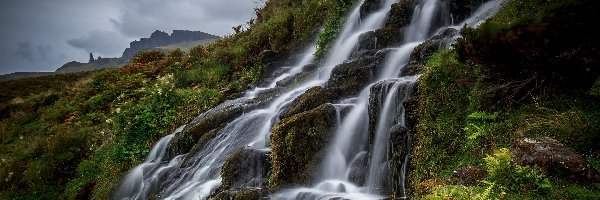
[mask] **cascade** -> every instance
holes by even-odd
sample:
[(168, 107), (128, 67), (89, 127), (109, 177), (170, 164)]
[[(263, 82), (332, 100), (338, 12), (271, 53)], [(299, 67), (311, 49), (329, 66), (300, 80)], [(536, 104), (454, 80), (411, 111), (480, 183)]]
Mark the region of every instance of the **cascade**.
[[(311, 45), (302, 55), (302, 59), (263, 87), (256, 87), (238, 99), (228, 101), (200, 115), (187, 125), (181, 127), (172, 134), (165, 136), (155, 145), (145, 161), (130, 171), (123, 179), (119, 187), (113, 194), (112, 199), (205, 199), (222, 185), (220, 170), (226, 159), (240, 149), (251, 149), (256, 152), (270, 152), (269, 141), (271, 127), (277, 123), (279, 114), (295, 99), (311, 87), (324, 85), (330, 78), (334, 68), (347, 60), (356, 48), (361, 34), (378, 29), (383, 25), (391, 6), (397, 0), (385, 0), (381, 9), (366, 16), (360, 16), (360, 7), (365, 0), (361, 0), (349, 15), (343, 29), (322, 64), (316, 69), (305, 67), (314, 62), (315, 44)], [(399, 47), (391, 49), (384, 66), (376, 76), (375, 81), (363, 89), (358, 96), (332, 104), (336, 109), (337, 121), (334, 139), (327, 149), (327, 155), (321, 168), (317, 184), (309, 188), (297, 188), (280, 192), (270, 197), (274, 199), (327, 199), (337, 197), (353, 199), (378, 199), (383, 198), (390, 193), (392, 183), (390, 165), (390, 128), (397, 126), (404, 126), (404, 110), (402, 103), (410, 94), (414, 83), (419, 76), (402, 76), (402, 66), (406, 65), (413, 49), (431, 34), (432, 18), (440, 4), (435, 0), (425, 0), (415, 8), (411, 23), (405, 34), (407, 42)], [(209, 141), (198, 151), (170, 157), (165, 156), (169, 145), (175, 135), (220, 109), (253, 102), (257, 105), (245, 107), (244, 113), (228, 123)], [(251, 180), (239, 186), (249, 188), (264, 188), (262, 173), (257, 173), (262, 169), (250, 169), (257, 172)], [(369, 130), (369, 105), (375, 101), (381, 108), (377, 117), (377, 123), (373, 130)], [(280, 88), (279, 83), (302, 73), (309, 73), (308, 77), (290, 87)], [(275, 91), (275, 95), (260, 100), (256, 100), (268, 91)], [(478, 21), (470, 19), (468, 26), (475, 25)], [(401, 170), (402, 177), (406, 170)], [(374, 95), (373, 90), (380, 91)]]

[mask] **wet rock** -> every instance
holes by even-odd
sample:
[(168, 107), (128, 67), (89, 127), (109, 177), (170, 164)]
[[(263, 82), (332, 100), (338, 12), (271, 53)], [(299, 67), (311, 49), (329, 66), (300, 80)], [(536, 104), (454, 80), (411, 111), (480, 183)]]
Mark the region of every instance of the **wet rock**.
[(512, 161), (520, 165), (526, 165), (531, 166), (535, 165), (539, 166), (544, 174), (551, 177), (561, 177), (579, 183), (600, 182), (600, 176), (597, 171), (588, 164), (577, 152), (554, 139), (549, 137), (541, 137), (539, 138), (526, 138), (520, 139), (510, 146), (510, 148), (512, 155)]
[(272, 169), (269, 181), (272, 188), (277, 189), (285, 186), (301, 184), (306, 186), (314, 179), (313, 175), (317, 173), (315, 167), (319, 164), (325, 151), (326, 146), (332, 138), (336, 123), (336, 110), (334, 106), (330, 104), (324, 104), (312, 110), (300, 113), (283, 120), (274, 127), (271, 136), (271, 145), (272, 151), (271, 155), (272, 163)]
[(169, 146), (168, 154), (167, 158), (171, 158), (177, 155), (187, 153), (201, 140), (209, 140), (213, 138), (206, 138), (212, 134), (206, 134), (210, 131), (217, 128), (241, 115), (244, 110), (244, 104), (249, 102), (239, 102), (239, 104), (223, 104), (208, 111), (200, 115), (184, 128), (182, 132), (176, 134)]
[(383, 27), (375, 31), (375, 35), (377, 36), (378, 46), (381, 48), (396, 46), (400, 44), (403, 40), (403, 33), (407, 26), (410, 22), (414, 8), (414, 3), (412, 3), (412, 0), (401, 0), (400, 2), (392, 4), (390, 12), (386, 21)]
[[(217, 135), (225, 125), (226, 124), (222, 124), (221, 126), (211, 130), (202, 135), (193, 145), (192, 147), (187, 153), (183, 159), (182, 164), (182, 166), (188, 165), (191, 158), (192, 159), (193, 158), (195, 154), (201, 150), (208, 142), (217, 136)], [(175, 147), (175, 144), (172, 144), (171, 147)], [(180, 144), (182, 143), (177, 142)]]
[(233, 199), (238, 200), (251, 200), (268, 199), (269, 193), (269, 191), (265, 189), (245, 189), (237, 191), (236, 191), (233, 196)]
[(458, 30), (451, 28), (446, 28), (441, 31), (437, 34), (427, 40), (416, 47), (411, 54), (409, 61), (409, 64), (425, 64), (431, 56), (439, 50), (446, 49), (450, 42), (452, 38), (459, 35)]
[(482, 169), (478, 167), (471, 166), (467, 166), (467, 167), (460, 168), (459, 170), (455, 171), (454, 172), (449, 182), (454, 185), (475, 186), (480, 184), (480, 181), (484, 179), (487, 173), (486, 170)]
[(291, 87), (299, 83), (300, 83), (309, 78), (313, 75), (317, 68), (318, 67), (314, 64), (310, 64), (303, 66), (303, 71), (279, 81), (276, 84), (277, 87)]
[(364, 185), (365, 181), (366, 181), (366, 177), (368, 173), (368, 160), (367, 153), (363, 153), (357, 158), (353, 160), (350, 164), (349, 170), (350, 172), (348, 177), (349, 181), (354, 183), (357, 185)]
[(326, 88), (338, 88), (342, 97), (352, 95), (356, 95), (364, 86), (368, 85), (377, 74), (382, 65), (385, 63), (386, 56), (389, 52), (389, 50), (381, 50), (371, 56), (361, 56), (348, 62), (340, 64), (333, 69), (330, 78), (326, 84)]
[(267, 182), (267, 177), (270, 167), (269, 156), (267, 151), (252, 149), (246, 149), (244, 148), (237, 151), (226, 160), (221, 169), (222, 187), (227, 189), (234, 188), (234, 189), (241, 188), (256, 188), (263, 187)]
[(469, 0), (454, 0), (448, 2), (449, 11), (452, 16), (454, 22), (457, 23), (461, 22), (465, 20), (481, 5), (490, 0), (475, 0), (477, 1)]
[(383, 4), (383, 0), (365, 0), (363, 4), (361, 5), (360, 10), (360, 18), (363, 19), (367, 17), (369, 15), (377, 11), (382, 8)]
[(326, 89), (320, 86), (316, 86), (309, 89), (304, 93), (297, 98), (293, 100), (289, 108), (281, 114), (280, 119), (283, 119), (296, 114), (306, 111), (311, 110), (323, 104), (332, 102), (339, 98), (341, 92), (334, 89)]
[(358, 39), (359, 40), (357, 46), (357, 51), (372, 50), (376, 49), (377, 47), (377, 37), (374, 31), (368, 31), (370, 32), (366, 32), (360, 35)]
[(395, 194), (405, 194), (404, 188), (409, 188), (404, 186), (405, 182), (402, 181), (403, 177), (402, 171), (403, 169), (403, 165), (409, 165), (406, 162), (409, 155), (410, 137), (410, 133), (408, 129), (402, 125), (398, 124), (390, 128), (391, 151), (392, 155), (391, 166), (392, 186), (391, 191)]

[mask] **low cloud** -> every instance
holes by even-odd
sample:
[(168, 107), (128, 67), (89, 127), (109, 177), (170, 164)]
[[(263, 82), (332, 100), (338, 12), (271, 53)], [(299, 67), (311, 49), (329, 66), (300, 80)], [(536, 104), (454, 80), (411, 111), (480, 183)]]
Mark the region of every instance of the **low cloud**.
[(53, 47), (50, 45), (32, 45), (31, 42), (19, 42), (16, 49), (13, 53), (13, 54), (30, 62), (44, 61), (48, 60), (50, 56), (53, 52)]
[(120, 34), (112, 31), (95, 30), (91, 32), (86, 36), (74, 39), (68, 40), (67, 43), (72, 46), (83, 50), (90, 53), (100, 54), (100, 55), (113, 57), (120, 56), (120, 53), (126, 48), (128, 44), (128, 40)]

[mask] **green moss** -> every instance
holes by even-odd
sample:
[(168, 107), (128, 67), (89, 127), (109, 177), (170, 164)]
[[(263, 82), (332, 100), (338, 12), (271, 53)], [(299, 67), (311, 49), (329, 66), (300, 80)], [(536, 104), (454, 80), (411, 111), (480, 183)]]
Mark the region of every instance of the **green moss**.
[(287, 185), (302, 184), (307, 185), (311, 179), (310, 175), (314, 174), (313, 168), (318, 161), (319, 154), (328, 142), (334, 130), (335, 124), (336, 112), (333, 106), (328, 104), (324, 104), (312, 110), (301, 113), (285, 119), (276, 125), (272, 132), (271, 138), (272, 144), (272, 150), (271, 157), (272, 167), (269, 180), (270, 188), (280, 188)]

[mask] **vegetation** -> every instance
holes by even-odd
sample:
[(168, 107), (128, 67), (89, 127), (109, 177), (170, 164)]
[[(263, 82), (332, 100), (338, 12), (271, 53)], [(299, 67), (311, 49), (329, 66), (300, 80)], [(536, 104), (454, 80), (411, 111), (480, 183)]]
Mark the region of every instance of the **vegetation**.
[[(592, 24), (588, 19), (598, 7), (597, 3), (583, 0), (567, 1), (508, 0), (498, 14), (476, 29), (466, 28), (460, 33), (464, 36), (449, 50), (439, 52), (431, 58), (425, 68), (419, 84), (419, 119), (413, 152), (413, 172), (409, 180), (415, 196), (426, 199), (528, 199), (546, 198), (567, 199), (595, 199), (600, 197), (598, 184), (580, 185), (558, 177), (547, 177), (534, 167), (519, 166), (511, 162), (511, 155), (507, 148), (520, 137), (550, 136), (573, 148), (590, 162), (596, 170), (600, 169), (598, 162), (600, 147), (592, 141), (598, 141), (600, 110), (600, 102), (595, 94), (598, 76), (598, 59), (587, 55), (598, 55), (598, 35), (582, 29)], [(475, 186), (450, 185), (442, 181), (450, 178), (455, 170), (469, 166), (483, 166), (489, 174)], [(567, 45), (558, 41), (569, 41)]]
[(236, 93), (243, 91), (262, 76), (262, 67), (269, 58), (265, 58), (265, 51), (282, 52), (294, 50), (314, 40), (319, 28), (325, 28), (324, 34), (319, 37), (319, 43), (323, 50), (339, 30), (346, 12), (353, 4), (354, 0), (313, 0), (307, 1), (285, 0), (271, 0), (262, 8), (256, 9), (256, 18), (248, 22), (246, 29), (234, 27), (236, 33), (213, 43), (193, 48), (187, 53), (177, 50), (166, 53), (155, 51), (142, 52), (120, 69), (108, 69), (94, 72), (59, 75), (2, 83), (2, 92), (0, 100), (0, 136), (1, 140), (0, 199), (106, 199), (125, 172), (142, 161), (153, 143), (193, 117)]

